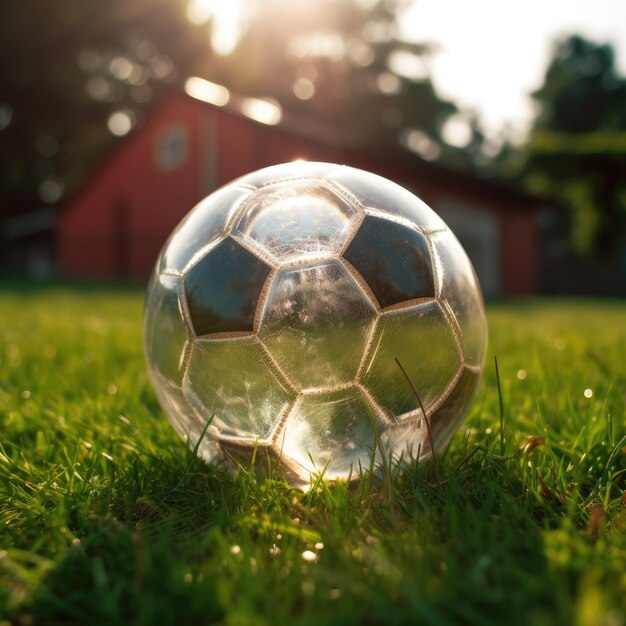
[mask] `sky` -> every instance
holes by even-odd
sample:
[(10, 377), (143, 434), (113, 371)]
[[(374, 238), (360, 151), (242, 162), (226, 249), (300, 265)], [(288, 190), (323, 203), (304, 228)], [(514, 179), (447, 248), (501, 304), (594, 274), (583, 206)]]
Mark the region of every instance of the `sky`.
[[(533, 117), (533, 105), (529, 94), (541, 85), (551, 54), (553, 43), (557, 38), (577, 33), (599, 43), (611, 43), (615, 48), (619, 72), (626, 76), (626, 0), (406, 0), (406, 8), (398, 17), (400, 36), (406, 39), (437, 44), (437, 51), (430, 60), (429, 72), (440, 95), (455, 102), (460, 108), (476, 112), (488, 136), (496, 141), (503, 130), (508, 138), (522, 139)], [(189, 0), (188, 16), (194, 23), (203, 23), (213, 16), (215, 26), (212, 42), (214, 50), (221, 54), (230, 54), (242, 34), (246, 0)], [(449, 120), (450, 141), (465, 141), (470, 130), (465, 120)], [(376, 0), (355, 0), (366, 7), (376, 4)], [(316, 0), (282, 0), (291, 5), (296, 2), (307, 3)], [(404, 60), (398, 57), (399, 68)]]
[(400, 24), (402, 35), (420, 41), (431, 41), (438, 44), (439, 50), (432, 60), (431, 69), (435, 84), (440, 95), (451, 99), (461, 106), (477, 110), (488, 133), (494, 136), (508, 123), (515, 135), (522, 136), (533, 115), (532, 103), (528, 94), (541, 85), (550, 55), (553, 39), (575, 32), (599, 42), (611, 42), (615, 48), (618, 68), (626, 76), (626, 0), (443, 0), (415, 0), (403, 14)]

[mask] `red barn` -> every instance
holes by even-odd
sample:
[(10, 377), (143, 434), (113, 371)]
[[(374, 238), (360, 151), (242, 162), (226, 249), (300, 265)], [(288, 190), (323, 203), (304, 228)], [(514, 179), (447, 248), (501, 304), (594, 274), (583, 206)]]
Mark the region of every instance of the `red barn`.
[(160, 249), (173, 228), (196, 203), (214, 189), (243, 174), (265, 166), (297, 159), (343, 163), (378, 173), (412, 190), (441, 215), (459, 238), (472, 259), (486, 295), (533, 293), (538, 288), (539, 240), (536, 201), (500, 185), (448, 169), (422, 159), (400, 146), (390, 154), (362, 147), (335, 131), (283, 116), (278, 106), (251, 99), (234, 99), (223, 87), (212, 104), (175, 92), (154, 109), (144, 125), (128, 136), (77, 196), (64, 208), (57, 225), (58, 270), (64, 276), (108, 278), (112, 277), (145, 278), (151, 270)]

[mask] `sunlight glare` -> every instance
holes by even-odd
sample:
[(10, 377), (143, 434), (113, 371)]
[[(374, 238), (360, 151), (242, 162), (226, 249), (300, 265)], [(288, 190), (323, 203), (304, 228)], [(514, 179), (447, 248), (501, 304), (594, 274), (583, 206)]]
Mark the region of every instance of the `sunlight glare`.
[(282, 120), (282, 110), (279, 104), (272, 100), (268, 100), (253, 98), (247, 98), (243, 101), (241, 109), (244, 115), (260, 123), (268, 125), (277, 125)]
[(462, 114), (457, 114), (450, 117), (444, 124), (442, 130), (442, 137), (448, 144), (461, 149), (467, 147), (472, 140), (473, 133), (469, 124)]
[(388, 55), (387, 63), (388, 68), (394, 73), (411, 80), (423, 80), (429, 76), (429, 71), (427, 66), (423, 57), (406, 50), (395, 50)]
[(199, 25), (211, 22), (211, 45), (215, 53), (224, 56), (231, 54), (236, 47), (244, 31), (243, 16), (243, 0), (190, 0), (187, 10), (187, 17), (190, 22)]
[(417, 154), (424, 159), (430, 161), (436, 160), (440, 156), (441, 150), (438, 144), (424, 132), (418, 129), (409, 129), (401, 136), (401, 141), (406, 148)]
[(190, 96), (196, 99), (218, 106), (224, 106), (230, 101), (230, 92), (226, 87), (198, 77), (190, 77), (185, 83), (185, 92)]

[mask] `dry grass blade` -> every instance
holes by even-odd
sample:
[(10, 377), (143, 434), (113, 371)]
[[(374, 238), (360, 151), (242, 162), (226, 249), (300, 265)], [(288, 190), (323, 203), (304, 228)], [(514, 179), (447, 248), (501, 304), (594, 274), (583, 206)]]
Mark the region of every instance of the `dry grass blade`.
[(427, 430), (427, 434), (432, 452), (433, 466), (434, 467), (437, 484), (441, 483), (440, 475), (434, 445), (430, 423), (420, 397), (411, 379), (403, 366), (397, 357), (394, 358), (397, 364), (416, 398), (422, 412)]

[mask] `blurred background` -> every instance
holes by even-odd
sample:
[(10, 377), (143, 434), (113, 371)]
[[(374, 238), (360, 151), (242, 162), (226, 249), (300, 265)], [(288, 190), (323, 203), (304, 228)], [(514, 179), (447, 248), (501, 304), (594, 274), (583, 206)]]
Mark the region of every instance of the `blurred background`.
[(24, 0), (0, 4), (2, 83), (0, 90), (0, 264), (2, 274), (40, 279), (67, 278), (145, 280), (169, 232), (199, 199), (233, 178), (262, 166), (298, 159), (340, 162), (375, 171), (411, 189), (442, 215), (468, 249), (487, 296), (523, 294), (626, 295), (626, 4), (621, 0), (500, 2), (493, 0), (187, 0)]

